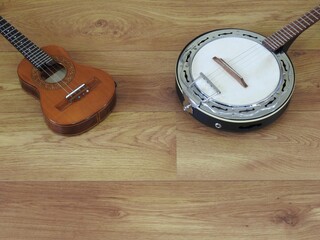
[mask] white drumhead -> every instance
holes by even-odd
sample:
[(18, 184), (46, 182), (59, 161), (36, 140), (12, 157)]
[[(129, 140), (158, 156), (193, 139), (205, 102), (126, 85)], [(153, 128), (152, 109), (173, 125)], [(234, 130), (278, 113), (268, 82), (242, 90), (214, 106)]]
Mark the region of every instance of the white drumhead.
[[(238, 37), (229, 37), (225, 38), (220, 38), (212, 41), (203, 46), (194, 56), (191, 66), (191, 73), (195, 83), (201, 91), (207, 95), (212, 96), (212, 99), (221, 103), (233, 106), (251, 105), (259, 102), (272, 94), (278, 86), (280, 79), (280, 67), (278, 62), (274, 55), (263, 46), (256, 42), (249, 39)], [(213, 57), (221, 58), (231, 66), (242, 77), (249, 87), (245, 88), (240, 84), (217, 63), (213, 59)], [(202, 72), (218, 89), (221, 93), (217, 94), (211, 89), (210, 84), (205, 84), (203, 78), (198, 78)]]

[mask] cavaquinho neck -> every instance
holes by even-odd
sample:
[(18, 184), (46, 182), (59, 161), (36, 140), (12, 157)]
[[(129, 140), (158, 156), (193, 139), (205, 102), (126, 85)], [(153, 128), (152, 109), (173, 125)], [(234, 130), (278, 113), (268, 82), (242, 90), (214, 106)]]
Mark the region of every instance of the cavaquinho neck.
[(319, 5), (314, 8), (308, 12), (303, 15), (303, 16), (292, 22), (287, 25), (267, 38), (263, 41), (263, 45), (273, 52), (276, 52), (280, 50), (285, 51), (289, 48), (293, 41), (303, 32), (320, 20), (320, 7)]
[(27, 38), (8, 22), (2, 17), (0, 15), (0, 32), (18, 51), (27, 59), (32, 63), (32, 65), (39, 69), (41, 69), (44, 65), (48, 64), (52, 64), (54, 61), (51, 57), (32, 42)]

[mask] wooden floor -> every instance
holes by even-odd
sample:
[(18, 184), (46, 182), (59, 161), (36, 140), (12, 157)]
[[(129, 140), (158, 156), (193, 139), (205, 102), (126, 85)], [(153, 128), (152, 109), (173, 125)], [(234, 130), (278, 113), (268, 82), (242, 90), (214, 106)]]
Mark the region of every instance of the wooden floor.
[(76, 62), (93, 66), (109, 72), (117, 82), (117, 104), (111, 115), (96, 127), (80, 136), (66, 137), (54, 134), (44, 123), (39, 102), (21, 89), (16, 72), (17, 66), (22, 57), (3, 37), (0, 41), (0, 239), (12, 240), (57, 239), (145, 239), (185, 240), (240, 239), (271, 240), (295, 239), (308, 240), (319, 239), (320, 233), (320, 56), (320, 24), (315, 25), (300, 36), (288, 51), (295, 68), (297, 82), (294, 95), (287, 111), (273, 124), (260, 130), (246, 133), (221, 132), (205, 126), (183, 111), (175, 91), (175, 65), (180, 52), (191, 39), (207, 31), (228, 27), (247, 29), (268, 36), (320, 3), (316, 0), (264, 1), (253, 0), (181, 1), (128, 0), (88, 1), (60, 0), (30, 1), (20, 0), (14, 1), (0, 0), (0, 14), (39, 46), (54, 44), (64, 47)]

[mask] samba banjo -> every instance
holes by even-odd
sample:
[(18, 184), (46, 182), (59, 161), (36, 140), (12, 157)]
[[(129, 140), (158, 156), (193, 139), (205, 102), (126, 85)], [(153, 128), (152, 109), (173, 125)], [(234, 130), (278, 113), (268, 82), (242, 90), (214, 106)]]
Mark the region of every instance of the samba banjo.
[(238, 29), (223, 29), (211, 31), (198, 36), (187, 45), (180, 54), (176, 67), (176, 87), (179, 98), (183, 105), (184, 111), (189, 112), (194, 118), (207, 125), (218, 129), (231, 130), (243, 130), (256, 129), (274, 121), (284, 112), (291, 98), (295, 84), (294, 68), (286, 52), (295, 39), (304, 31), (320, 20), (320, 6), (317, 6), (299, 18), (268, 37), (249, 31)]

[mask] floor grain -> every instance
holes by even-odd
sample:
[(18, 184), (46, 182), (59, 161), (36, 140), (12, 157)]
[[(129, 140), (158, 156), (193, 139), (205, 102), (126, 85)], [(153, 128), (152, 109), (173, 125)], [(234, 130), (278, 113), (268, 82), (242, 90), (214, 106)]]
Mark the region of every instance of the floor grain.
[(320, 205), (318, 200), (320, 196), (318, 181), (271, 181), (266, 182), (262, 181), (196, 182), (132, 182), (128, 183), (88, 182), (64, 182), (60, 183), (48, 182), (2, 183), (0, 189), (2, 196), (0, 208), (1, 228), (0, 236), (4, 239), (22, 239), (26, 240), (37, 239), (131, 239), (224, 239), (255, 239), (259, 240), (272, 239), (317, 239), (320, 233)]
[(296, 86), (289, 107), (277, 121), (261, 130), (245, 133), (222, 132), (205, 126), (183, 111), (175, 91), (175, 65), (180, 52), (187, 43), (200, 34), (215, 29), (230, 27), (246, 29), (268, 36), (320, 3), (314, 0), (266, 1), (231, 0), (199, 1), (110, 0), (78, 1), (69, 0), (15, 1), (1, 0), (0, 13), (31, 40), (40, 46), (55, 44), (64, 47), (76, 62), (108, 71), (117, 83), (117, 105), (108, 118), (90, 131), (76, 137), (62, 137), (51, 132), (44, 122), (39, 102), (21, 89), (16, 72), (21, 56), (3, 37), (0, 41), (0, 239), (16, 240), (41, 239), (202, 239), (309, 240), (318, 238), (320, 226), (320, 171), (319, 142), (320, 96), (319, 92), (320, 38), (319, 23), (310, 28), (295, 41), (288, 53), (296, 71)]

